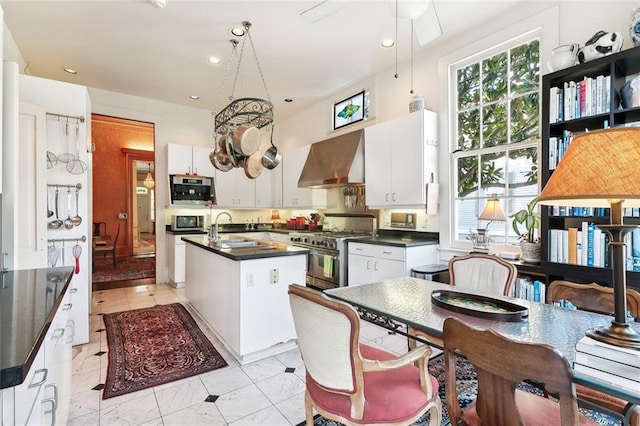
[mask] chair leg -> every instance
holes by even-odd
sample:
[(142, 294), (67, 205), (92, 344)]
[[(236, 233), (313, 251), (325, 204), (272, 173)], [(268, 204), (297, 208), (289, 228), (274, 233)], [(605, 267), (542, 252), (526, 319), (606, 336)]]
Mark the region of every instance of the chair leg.
[(306, 422), (306, 426), (312, 426), (314, 425), (313, 412), (313, 405), (310, 398), (309, 394), (305, 391), (305, 402)]

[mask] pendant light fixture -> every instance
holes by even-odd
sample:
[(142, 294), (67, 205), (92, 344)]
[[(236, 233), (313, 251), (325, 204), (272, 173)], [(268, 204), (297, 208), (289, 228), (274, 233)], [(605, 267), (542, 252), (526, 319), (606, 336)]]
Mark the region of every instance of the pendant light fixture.
[(155, 183), (155, 182), (151, 173), (150, 164), (151, 163), (148, 163), (148, 167), (149, 167), (147, 176), (145, 178), (143, 182), (143, 185), (148, 188), (150, 189), (154, 187)]

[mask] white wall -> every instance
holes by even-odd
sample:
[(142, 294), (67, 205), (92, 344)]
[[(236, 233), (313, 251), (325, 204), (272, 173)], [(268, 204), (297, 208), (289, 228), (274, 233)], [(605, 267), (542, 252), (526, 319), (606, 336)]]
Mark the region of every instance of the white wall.
[[(557, 19), (548, 22), (545, 29), (557, 34), (557, 45), (578, 42), (582, 45), (591, 35), (599, 30), (621, 31), (625, 38), (623, 49), (632, 47), (628, 33), (628, 25), (632, 8), (637, 5), (635, 0), (620, 1), (535, 1), (515, 4), (513, 9), (485, 25), (470, 29), (466, 34), (439, 44), (435, 43), (432, 51), (414, 58), (414, 90), (425, 98), (427, 108), (440, 113), (440, 181), (443, 186), (440, 193), (441, 216), (439, 226), (445, 247), (448, 240), (448, 183), (449, 179), (447, 102), (446, 91), (446, 69), (442, 68), (441, 58), (455, 56), (472, 44), (490, 38), (510, 27), (517, 26), (528, 17), (556, 6), (550, 13), (557, 15)], [(401, 63), (398, 67), (399, 79), (392, 78), (395, 70), (391, 69), (327, 95), (326, 99), (288, 118), (276, 121), (274, 143), (284, 151), (332, 136), (331, 127), (331, 109), (333, 102), (346, 97), (364, 88), (371, 92), (372, 116), (370, 120), (342, 131), (346, 132), (408, 113), (408, 105), (411, 100), (408, 63)], [(187, 107), (90, 88), (92, 110), (96, 113), (152, 122), (156, 124), (156, 154), (157, 176), (166, 176), (166, 164), (164, 148), (167, 143), (176, 143), (212, 146), (213, 117), (209, 110)], [(160, 230), (157, 237), (158, 282), (167, 282), (164, 233)], [(17, 61), (23, 71), (25, 63), (11, 36), (5, 29), (4, 58)], [(158, 183), (158, 217), (164, 217), (168, 183), (163, 180)], [(545, 45), (542, 51), (549, 52), (554, 46)]]

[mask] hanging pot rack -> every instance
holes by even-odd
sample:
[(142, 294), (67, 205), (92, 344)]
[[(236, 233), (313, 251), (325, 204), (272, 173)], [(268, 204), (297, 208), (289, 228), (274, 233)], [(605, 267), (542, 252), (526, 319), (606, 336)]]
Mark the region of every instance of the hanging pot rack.
[[(269, 93), (259, 60), (258, 59), (250, 32), (251, 23), (243, 20), (242, 24), (245, 30), (246, 35), (243, 41), (240, 54), (237, 65), (231, 96), (229, 97), (230, 103), (215, 115), (215, 132), (220, 135), (225, 135), (231, 132), (240, 125), (245, 124), (259, 128), (265, 127), (273, 122), (273, 105), (270, 99)], [(234, 94), (239, 74), (247, 39), (248, 39), (267, 95), (267, 100), (254, 97), (249, 97), (234, 99)], [(236, 40), (230, 40), (233, 47), (234, 54), (238, 43)], [(225, 75), (225, 82), (228, 76)]]

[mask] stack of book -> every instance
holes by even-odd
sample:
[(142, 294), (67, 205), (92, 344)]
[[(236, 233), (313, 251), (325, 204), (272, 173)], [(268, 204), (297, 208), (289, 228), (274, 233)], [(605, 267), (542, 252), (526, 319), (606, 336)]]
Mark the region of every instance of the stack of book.
[(615, 346), (589, 338), (585, 336), (576, 343), (574, 362), (574, 371), (593, 377), (602, 381), (614, 384), (625, 388), (636, 389), (640, 388), (640, 350)]

